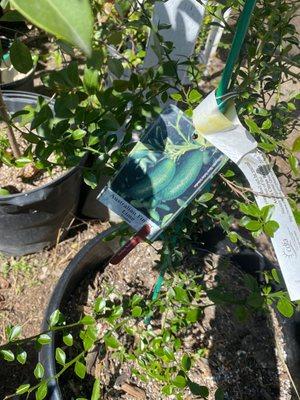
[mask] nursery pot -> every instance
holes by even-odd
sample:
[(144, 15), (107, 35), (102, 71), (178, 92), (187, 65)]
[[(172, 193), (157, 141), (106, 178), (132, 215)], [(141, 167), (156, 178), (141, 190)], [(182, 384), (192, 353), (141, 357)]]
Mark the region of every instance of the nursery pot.
[(10, 57), (9, 50), (11, 44), (11, 40), (5, 37), (0, 37), (2, 48), (5, 50), (1, 60), (1, 71), (0, 88), (3, 90), (29, 90), (33, 89), (33, 81), (34, 75), (36, 68), (35, 64), (30, 71), (25, 74), (19, 73), (12, 65), (10, 61)]
[[(92, 274), (95, 270), (104, 271), (107, 262), (113, 254), (112, 242), (103, 240), (116, 231), (119, 227), (115, 226), (98, 235), (86, 245), (81, 250), (75, 257), (64, 271), (54, 290), (45, 313), (41, 331), (48, 330), (48, 322), (51, 315), (55, 310), (60, 309), (62, 304), (66, 299), (80, 284), (87, 274)], [(50, 335), (52, 340), (50, 344), (43, 346), (39, 356), (39, 360), (43, 365), (45, 369), (45, 377), (49, 378), (54, 376), (56, 372), (56, 364), (54, 352), (55, 346), (55, 335), (53, 331)], [(61, 391), (57, 381), (53, 380), (49, 382), (47, 399), (52, 400), (58, 400), (62, 399)]]
[[(92, 276), (96, 270), (101, 272), (105, 269), (108, 260), (114, 253), (111, 242), (104, 242), (105, 238), (118, 230), (116, 226), (100, 234), (92, 240), (84, 247), (80, 251), (64, 271), (54, 290), (44, 315), (42, 327), (42, 331), (46, 331), (49, 327), (48, 322), (52, 313), (58, 309), (62, 309), (62, 305), (65, 304), (69, 297), (89, 274)], [(286, 340), (287, 363), (296, 385), (300, 386), (300, 367), (299, 363), (300, 357), (300, 345), (299, 341), (300, 333), (300, 320), (298, 311), (293, 318), (280, 321)], [(45, 378), (51, 378), (56, 374), (55, 345), (59, 345), (56, 341), (55, 331), (49, 334), (52, 340), (50, 344), (43, 346), (39, 356), (39, 360), (45, 368)], [(51, 380), (48, 385), (48, 392), (47, 399), (52, 400), (63, 400), (63, 398), (59, 382), (55, 380)], [(249, 262), (253, 262), (254, 254)], [(261, 265), (261, 259), (256, 260)], [(240, 267), (243, 268), (242, 262)]]
[[(85, 160), (83, 159), (80, 165), (69, 170), (56, 179), (45, 185), (33, 190), (26, 192), (4, 196), (0, 196), (0, 251), (8, 255), (19, 256), (39, 251), (48, 246), (55, 244), (59, 236), (70, 223), (77, 210), (82, 180), (82, 167)], [(38, 95), (26, 92), (16, 92), (4, 91), (3, 94), (8, 111), (12, 113), (21, 110), (24, 106), (37, 104)]]

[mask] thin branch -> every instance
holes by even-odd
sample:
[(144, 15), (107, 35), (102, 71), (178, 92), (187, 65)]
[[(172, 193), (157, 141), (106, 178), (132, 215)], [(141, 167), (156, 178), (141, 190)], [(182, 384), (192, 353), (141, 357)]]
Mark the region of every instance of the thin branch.
[(21, 152), (11, 125), (10, 122), (10, 117), (5, 104), (2, 93), (1, 88), (0, 90), (0, 114), (7, 128), (7, 136), (15, 159), (17, 159), (21, 157)]
[(288, 200), (288, 197), (283, 195), (284, 196), (278, 195), (272, 195), (265, 193), (253, 191), (253, 190), (249, 188), (245, 188), (234, 183), (223, 176), (225, 175), (220, 174), (221, 179), (237, 194), (244, 198), (245, 202), (249, 202), (249, 200), (244, 194), (249, 192), (257, 196), (261, 196), (271, 198), (284, 199)]

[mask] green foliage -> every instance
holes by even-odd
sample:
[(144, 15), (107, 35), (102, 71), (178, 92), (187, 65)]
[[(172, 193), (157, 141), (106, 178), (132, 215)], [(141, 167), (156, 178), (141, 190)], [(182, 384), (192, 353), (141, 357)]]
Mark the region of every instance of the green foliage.
[(255, 204), (250, 204), (248, 205), (244, 203), (240, 203), (240, 211), (246, 215), (240, 220), (240, 224), (248, 230), (252, 232), (252, 235), (259, 236), (263, 232), (272, 238), (279, 227), (279, 224), (275, 221), (271, 219), (272, 211), (273, 206), (269, 205), (265, 206), (261, 209)]

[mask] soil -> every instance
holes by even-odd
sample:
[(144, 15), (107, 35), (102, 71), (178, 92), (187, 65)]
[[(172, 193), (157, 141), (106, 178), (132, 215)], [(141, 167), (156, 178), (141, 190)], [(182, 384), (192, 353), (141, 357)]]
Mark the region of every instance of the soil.
[[(204, 356), (196, 361), (190, 372), (190, 378), (201, 385), (207, 386), (210, 391), (210, 400), (214, 400), (214, 393), (219, 386), (225, 393), (225, 400), (291, 400), (291, 387), (284, 359), (284, 341), (276, 315), (272, 312), (268, 315), (259, 313), (243, 323), (237, 322), (232, 307), (211, 306), (205, 309), (204, 317), (194, 325), (191, 334), (182, 338), (184, 351), (191, 351), (193, 346), (206, 349)], [(77, 320), (81, 314), (91, 312), (95, 299), (102, 294), (106, 282), (112, 285), (120, 292), (130, 296), (136, 293), (149, 297), (158, 274), (159, 258), (154, 246), (142, 244), (117, 266), (109, 265), (103, 273), (86, 279), (62, 309), (70, 318), (70, 322)], [(84, 396), (89, 396), (94, 377), (99, 378), (104, 387), (102, 395), (105, 400), (126, 399), (166, 399), (161, 393), (162, 385), (154, 380), (145, 383), (130, 373), (133, 364), (127, 363), (121, 365), (115, 360), (109, 357), (98, 359), (93, 348), (86, 359), (89, 376), (86, 380), (87, 387), (80, 386), (77, 378), (72, 374), (66, 376), (61, 386), (66, 400)], [(191, 265), (197, 265), (197, 272), (201, 269), (204, 273), (204, 279), (209, 287), (215, 286), (216, 276), (238, 296), (241, 291), (245, 291), (240, 270), (221, 257), (210, 253), (204, 256), (200, 254), (191, 260), (185, 262), (182, 268), (187, 272)], [(184, 399), (196, 398), (187, 390)], [(153, 321), (154, 326), (161, 321)], [(157, 249), (160, 244), (154, 244)]]
[(2, 164), (0, 167), (0, 187), (7, 190), (11, 194), (26, 192), (30, 191), (47, 184), (58, 178), (64, 171), (63, 167), (57, 166), (52, 169), (51, 174), (47, 171), (40, 170), (37, 172), (33, 169), (32, 165), (24, 168), (18, 168), (12, 167)]
[[(27, 165), (22, 168), (13, 167), (2, 163), (0, 166), (0, 188), (5, 189), (11, 194), (26, 192), (30, 191), (47, 184), (56, 179), (64, 172), (64, 168), (60, 166), (54, 166), (50, 172), (43, 170), (36, 170), (32, 164)], [(18, 130), (14, 129), (14, 133), (18, 143), (20, 144), (21, 151), (24, 151), (28, 145), (24, 139), (22, 139), (21, 134)], [(6, 125), (2, 122), (0, 125), (0, 140), (6, 131)], [(21, 126), (20, 129), (25, 130)]]
[[(44, 312), (55, 285), (68, 264), (86, 243), (102, 231), (108, 228), (109, 224), (76, 219), (69, 229), (66, 239), (50, 249), (34, 254), (16, 258), (0, 255), (0, 345), (6, 342), (5, 326), (18, 324), (22, 326), (22, 337), (28, 337), (39, 333)], [(20, 384), (31, 379), (33, 369), (37, 361), (37, 353), (33, 346), (29, 346), (26, 350), (28, 351), (28, 361), (25, 366), (21, 366), (17, 363), (7, 364), (3, 367), (2, 361), (0, 361), (0, 399), (9, 394), (13, 393)]]

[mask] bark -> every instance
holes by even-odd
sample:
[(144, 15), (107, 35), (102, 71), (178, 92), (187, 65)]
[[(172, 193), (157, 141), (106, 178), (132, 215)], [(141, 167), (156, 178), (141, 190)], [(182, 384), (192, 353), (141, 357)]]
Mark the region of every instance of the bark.
[(3, 120), (7, 127), (7, 137), (9, 141), (11, 149), (13, 153), (15, 159), (17, 159), (21, 157), (21, 153), (18, 142), (17, 141), (11, 125), (10, 124), (10, 117), (5, 104), (2, 93), (1, 88), (0, 90), (0, 114)]

